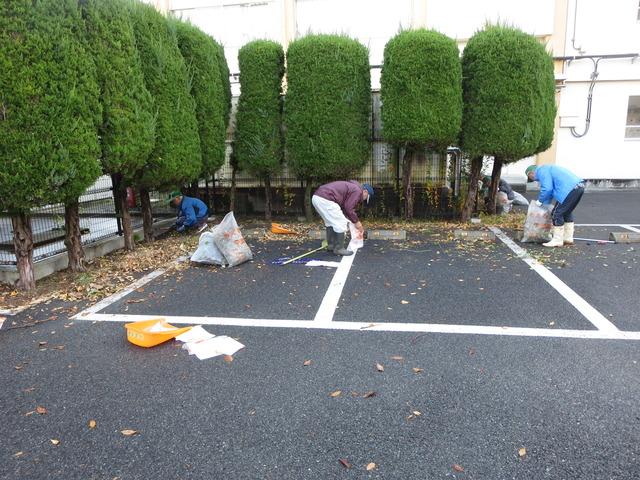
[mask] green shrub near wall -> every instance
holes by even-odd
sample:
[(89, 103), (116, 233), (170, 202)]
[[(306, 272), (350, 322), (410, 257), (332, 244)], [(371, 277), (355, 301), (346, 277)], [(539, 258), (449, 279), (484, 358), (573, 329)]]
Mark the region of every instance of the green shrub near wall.
[(270, 176), (279, 170), (283, 159), (282, 114), (281, 90), (284, 71), (284, 52), (281, 45), (273, 41), (259, 40), (248, 43), (240, 49), (238, 57), (239, 61), (241, 90), (236, 117), (235, 144), (235, 153), (242, 170), (246, 170), (264, 181), (266, 202), (265, 217), (269, 220), (271, 216), (271, 203)]
[(348, 178), (364, 166), (370, 155), (370, 118), (371, 104), (370, 69), (367, 48), (354, 39), (338, 35), (309, 35), (290, 43), (287, 53), (287, 92), (284, 109), (286, 160), (298, 177), (307, 182), (305, 201), (307, 217), (311, 216), (310, 198), (311, 181)]
[[(550, 146), (553, 136), (553, 126), (555, 115), (554, 89), (551, 83), (553, 76), (553, 65), (550, 55), (535, 37), (512, 27), (502, 26), (489, 26), (478, 32), (468, 42), (462, 56), (464, 109), (461, 142), (463, 150), (472, 157), (479, 158), (486, 155), (495, 157), (490, 200), (494, 199), (502, 164), (512, 162), (537, 153)], [(489, 212), (495, 212), (495, 203), (491, 202)], [(471, 185), (478, 183), (471, 179)]]
[(145, 235), (145, 240), (152, 240), (153, 236), (149, 189), (171, 189), (192, 181), (198, 177), (202, 168), (202, 159), (194, 99), (190, 92), (190, 82), (184, 60), (178, 48), (175, 31), (169, 28), (168, 20), (155, 10), (152, 6), (140, 3), (133, 3), (131, 9), (137, 47), (140, 54), (145, 83), (154, 100), (156, 124), (156, 139), (154, 147), (147, 161), (145, 168), (136, 175), (135, 182), (140, 188), (140, 196), (142, 204)]
[(390, 40), (385, 47), (381, 83), (383, 136), (388, 142), (405, 148), (403, 172), (405, 215), (408, 219), (413, 217), (413, 198), (411, 178), (412, 163), (416, 155), (423, 155), (425, 148), (442, 151), (457, 141), (462, 117), (462, 76), (457, 43), (452, 39), (440, 33), (424, 29), (403, 31)]
[(231, 103), (232, 95), (230, 81), (230, 73), (225, 55), (223, 46), (218, 41), (214, 41), (218, 61), (219, 73), (226, 101), (225, 102), (225, 115), (224, 120), (225, 128), (228, 127), (231, 108)]
[(153, 99), (145, 86), (141, 62), (137, 49), (132, 23), (124, 0), (85, 0), (82, 5), (88, 48), (92, 54), (96, 67), (102, 107), (102, 118), (99, 126), (102, 168), (105, 173), (112, 175), (114, 183), (114, 195), (122, 213), (122, 223), (126, 249), (134, 248), (132, 225), (126, 201), (126, 185), (145, 165), (155, 142), (155, 127)]
[(206, 178), (211, 176), (224, 164), (225, 154), (226, 127), (225, 118), (227, 110), (226, 104), (228, 100), (220, 75), (221, 68), (217, 45), (212, 38), (193, 25), (174, 19), (171, 23), (175, 29), (179, 48), (187, 66), (191, 80), (191, 93), (195, 101), (202, 158), (202, 175)]
[(64, 202), (67, 228), (65, 242), (69, 250), (71, 268), (82, 267), (82, 251), (78, 227), (77, 198), (100, 174), (97, 126), (100, 119), (100, 107), (94, 65), (84, 46), (77, 2), (70, 0), (42, 0), (31, 2), (8, 0), (0, 4), (0, 103), (0, 189), (3, 193), (0, 208), (11, 211), (20, 288), (29, 289), (34, 287), (32, 258), (33, 246), (29, 214), (30, 209), (45, 203)]

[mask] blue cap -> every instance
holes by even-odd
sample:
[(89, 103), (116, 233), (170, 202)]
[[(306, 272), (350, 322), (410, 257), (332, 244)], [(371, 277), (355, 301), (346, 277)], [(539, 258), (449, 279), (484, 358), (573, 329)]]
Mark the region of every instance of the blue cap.
[(363, 189), (367, 191), (368, 193), (367, 204), (371, 200), (374, 195), (374, 191), (372, 186), (370, 184), (366, 183), (362, 185)]

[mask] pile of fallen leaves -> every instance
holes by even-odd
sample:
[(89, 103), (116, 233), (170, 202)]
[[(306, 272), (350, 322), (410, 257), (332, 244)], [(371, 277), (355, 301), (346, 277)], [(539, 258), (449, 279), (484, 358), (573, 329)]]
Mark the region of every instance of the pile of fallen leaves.
[(95, 301), (117, 292), (147, 272), (166, 266), (175, 259), (193, 252), (197, 245), (198, 235), (183, 236), (174, 235), (148, 244), (136, 245), (135, 251), (120, 250), (88, 262), (86, 272), (76, 273), (68, 271), (58, 272), (37, 282), (35, 292), (20, 292), (7, 285), (0, 285), (0, 308), (12, 308), (39, 303), (46, 300), (55, 299), (67, 301), (77, 301), (82, 300)]

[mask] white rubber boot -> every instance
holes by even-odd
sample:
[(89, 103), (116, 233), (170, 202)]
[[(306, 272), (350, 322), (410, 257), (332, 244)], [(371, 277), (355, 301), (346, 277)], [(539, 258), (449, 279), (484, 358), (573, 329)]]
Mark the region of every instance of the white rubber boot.
[(548, 247), (559, 247), (563, 246), (564, 242), (563, 240), (564, 236), (564, 226), (554, 226), (552, 230), (553, 235), (552, 239), (548, 242), (543, 244), (543, 246)]
[(574, 245), (574, 227), (576, 225), (572, 222), (568, 222), (564, 224), (564, 228), (563, 241), (564, 245)]

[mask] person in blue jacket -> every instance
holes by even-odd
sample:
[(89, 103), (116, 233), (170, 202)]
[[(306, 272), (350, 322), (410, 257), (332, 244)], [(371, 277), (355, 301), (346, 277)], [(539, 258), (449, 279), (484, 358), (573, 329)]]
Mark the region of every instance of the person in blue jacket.
[(550, 203), (552, 199), (556, 200), (556, 204), (552, 212), (553, 229), (552, 241), (542, 244), (547, 247), (557, 247), (565, 245), (573, 245), (574, 225), (573, 211), (580, 201), (584, 192), (584, 180), (574, 174), (567, 169), (556, 165), (544, 165), (540, 166), (530, 165), (525, 171), (529, 181), (538, 181), (540, 185), (540, 191), (537, 201), (538, 206)]
[(196, 198), (185, 196), (179, 191), (173, 191), (169, 197), (169, 204), (178, 210), (178, 214), (175, 225), (176, 231), (181, 233), (190, 228), (200, 227), (206, 223), (208, 216), (208, 209), (205, 203)]

